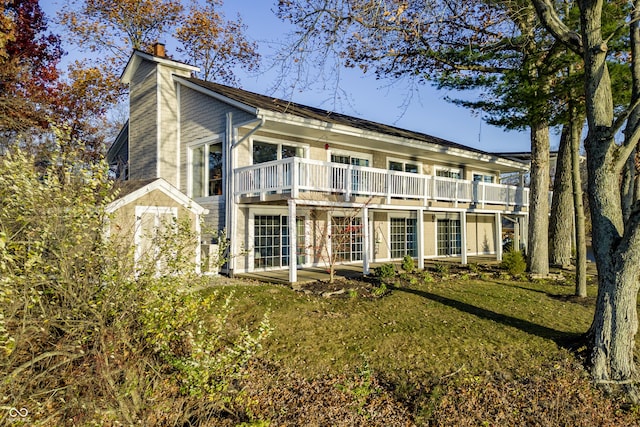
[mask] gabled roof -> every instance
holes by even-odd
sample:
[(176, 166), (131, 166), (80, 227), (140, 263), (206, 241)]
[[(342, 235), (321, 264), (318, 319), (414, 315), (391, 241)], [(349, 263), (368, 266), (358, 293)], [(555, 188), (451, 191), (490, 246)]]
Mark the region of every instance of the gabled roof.
[(118, 193), (118, 198), (106, 206), (106, 213), (111, 213), (145, 195), (155, 190), (159, 190), (171, 198), (178, 204), (191, 211), (199, 215), (208, 213), (208, 210), (189, 198), (162, 178), (152, 178), (154, 179), (118, 181), (114, 186)]
[(334, 112), (327, 110), (303, 105), (273, 97), (267, 96), (228, 86), (195, 78), (184, 78), (184, 80), (213, 92), (217, 93), (229, 99), (257, 110), (263, 110), (292, 115), (308, 119), (312, 119), (334, 124), (348, 126), (391, 136), (410, 139), (430, 144), (472, 152), (484, 155), (504, 158), (503, 156), (470, 147), (447, 140), (423, 133), (411, 131), (400, 128)]
[(200, 68), (166, 57), (162, 57), (138, 50), (134, 50), (125, 67), (120, 78), (123, 83), (128, 84), (142, 60), (145, 60), (169, 66), (173, 68), (190, 72), (196, 72), (200, 71)]

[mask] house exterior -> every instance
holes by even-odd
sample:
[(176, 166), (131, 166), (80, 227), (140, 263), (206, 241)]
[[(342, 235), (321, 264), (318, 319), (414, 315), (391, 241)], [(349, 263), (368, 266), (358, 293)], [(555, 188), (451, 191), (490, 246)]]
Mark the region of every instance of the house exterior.
[(518, 239), (526, 237), (528, 188), (500, 184), (501, 173), (527, 173), (525, 164), (428, 135), (285, 101), (198, 79), (190, 76), (197, 68), (165, 57), (161, 48), (152, 54), (134, 51), (123, 73), (122, 81), (130, 86), (130, 118), (108, 153), (108, 159), (122, 179), (162, 178), (208, 211), (204, 221), (214, 229), (227, 228), (231, 255), (227, 267), (231, 274), (270, 269), (288, 269), (291, 283), (297, 280), (296, 268), (326, 264), (328, 255), (339, 262), (360, 264), (367, 275), (371, 263), (402, 259), (406, 254), (414, 257), (421, 268), (426, 258), (459, 257), (466, 264), (468, 256), (485, 255), (502, 259), (502, 222), (505, 217), (515, 224)]

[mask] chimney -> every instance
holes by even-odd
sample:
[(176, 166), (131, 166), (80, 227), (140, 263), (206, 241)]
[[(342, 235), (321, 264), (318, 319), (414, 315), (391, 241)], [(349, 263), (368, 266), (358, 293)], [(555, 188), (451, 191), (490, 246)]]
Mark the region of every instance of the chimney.
[(159, 57), (166, 57), (165, 49), (165, 45), (163, 43), (157, 42), (152, 45), (153, 55)]

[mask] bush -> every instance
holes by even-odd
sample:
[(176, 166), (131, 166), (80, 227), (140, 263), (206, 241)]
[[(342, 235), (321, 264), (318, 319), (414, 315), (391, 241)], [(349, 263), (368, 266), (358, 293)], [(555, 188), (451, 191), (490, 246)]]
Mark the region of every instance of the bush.
[(395, 268), (392, 264), (384, 264), (379, 266), (374, 269), (374, 276), (380, 279), (385, 279), (394, 277), (396, 273)]
[[(77, 425), (184, 425), (238, 404), (238, 394), (229, 388), (271, 330), (266, 319), (253, 330), (240, 326), (232, 329), (227, 322), (233, 300), (199, 291), (210, 279), (183, 272), (193, 271), (193, 232), (178, 220), (164, 225), (165, 235), (157, 236), (163, 244), (147, 270), (143, 265), (133, 271), (133, 249), (130, 245), (119, 245), (115, 236), (105, 239), (106, 205), (114, 199), (106, 164), (90, 165), (71, 154), (51, 159), (49, 168), (38, 167), (34, 158), (19, 151), (8, 151), (0, 157), (0, 355), (0, 392), (4, 405), (27, 408), (29, 425), (62, 425), (70, 419)], [(156, 260), (163, 260), (169, 274), (158, 275)]]
[(403, 258), (401, 266), (403, 270), (409, 273), (410, 273), (414, 272), (415, 268), (415, 264), (414, 260), (411, 256), (407, 254)]
[(511, 275), (516, 276), (520, 276), (525, 272), (526, 268), (526, 263), (524, 257), (520, 251), (511, 250), (503, 254), (503, 258), (501, 266), (508, 271)]

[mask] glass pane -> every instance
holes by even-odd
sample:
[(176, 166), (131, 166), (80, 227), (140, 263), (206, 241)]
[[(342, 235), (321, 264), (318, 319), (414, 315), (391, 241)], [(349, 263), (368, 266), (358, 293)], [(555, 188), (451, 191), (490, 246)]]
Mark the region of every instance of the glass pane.
[(282, 145), (281, 153), (281, 157), (282, 159), (286, 158), (297, 157), (303, 157), (303, 149), (298, 147), (292, 146)]
[(253, 145), (253, 163), (256, 164), (271, 161), (277, 160), (278, 151), (278, 147), (276, 144), (272, 144), (261, 142), (256, 141)]
[(410, 164), (409, 163), (405, 164), (405, 172), (414, 173), (418, 174), (418, 166), (414, 164)]
[(389, 163), (389, 169), (393, 171), (403, 171), (403, 167), (402, 163), (391, 161)]
[(205, 146), (200, 146), (192, 149), (192, 193), (193, 197), (201, 197), (205, 196), (204, 190), (205, 178), (204, 158), (204, 154)]
[(343, 164), (349, 164), (350, 162), (350, 157), (348, 156), (343, 155), (331, 154), (331, 162)]
[(222, 157), (221, 144), (209, 145), (209, 183), (208, 194), (209, 196), (220, 195), (222, 194)]

